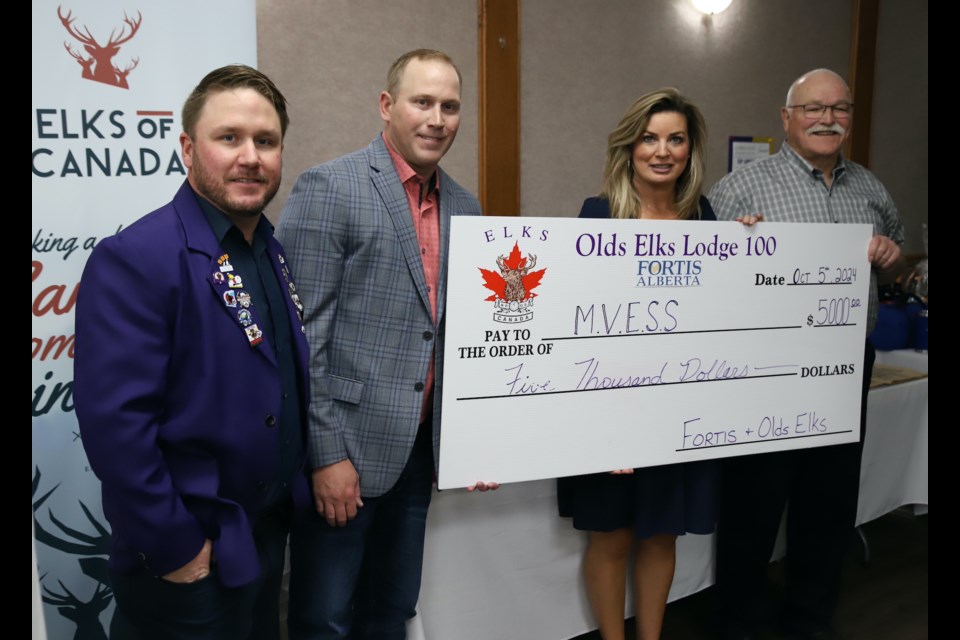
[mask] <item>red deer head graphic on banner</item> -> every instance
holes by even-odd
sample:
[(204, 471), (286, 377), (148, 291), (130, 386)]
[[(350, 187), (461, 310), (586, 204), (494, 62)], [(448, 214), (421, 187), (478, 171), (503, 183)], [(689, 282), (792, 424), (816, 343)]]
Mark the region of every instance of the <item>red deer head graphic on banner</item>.
[(123, 44), (131, 40), (139, 29), (142, 22), (142, 15), (138, 10), (136, 19), (132, 19), (124, 13), (123, 23), (118, 34), (115, 28), (111, 32), (106, 45), (99, 44), (88, 27), (84, 24), (82, 31), (75, 28), (71, 10), (65, 16), (58, 5), (58, 17), (69, 34), (81, 44), (89, 57), (85, 57), (74, 49), (67, 41), (63, 44), (72, 57), (81, 65), (83, 78), (127, 89), (127, 76), (139, 64), (139, 58), (135, 58), (122, 70), (112, 62)]

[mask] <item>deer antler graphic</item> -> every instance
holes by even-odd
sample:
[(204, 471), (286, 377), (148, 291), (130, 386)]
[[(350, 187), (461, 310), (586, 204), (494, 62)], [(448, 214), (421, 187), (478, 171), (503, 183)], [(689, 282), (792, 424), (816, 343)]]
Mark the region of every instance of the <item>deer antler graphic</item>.
[(95, 61), (93, 58), (85, 58), (80, 54), (74, 51), (70, 44), (64, 41), (64, 46), (70, 55), (76, 59), (83, 69), (82, 73), (82, 77), (88, 79), (93, 79), (93, 73), (92, 68)]
[(64, 593), (56, 593), (44, 585), (42, 587), (45, 594), (41, 595), (43, 602), (57, 607), (57, 611), (64, 617), (78, 625), (73, 639), (106, 640), (106, 635), (99, 620), (99, 614), (103, 612), (109, 604), (113, 596), (112, 589), (108, 586), (98, 583), (94, 594), (88, 602), (83, 602), (65, 587), (62, 581), (57, 581)]
[(66, 17), (62, 14), (60, 5), (57, 11), (59, 19), (70, 35), (85, 45), (90, 45), (100, 49), (100, 45), (98, 44), (88, 28), (84, 25), (85, 34), (78, 33), (72, 24), (74, 19), (72, 16), (72, 11), (68, 11)]
[[(125, 73), (119, 75), (110, 60), (119, 52), (121, 45), (131, 40), (138, 31), (142, 23), (142, 14), (138, 11), (137, 18), (130, 18), (125, 12), (123, 21), (124, 25), (119, 30), (113, 29), (106, 44), (101, 46), (97, 41), (88, 27), (84, 25), (81, 31), (74, 26), (75, 19), (69, 10), (65, 16), (58, 5), (57, 14), (62, 24), (69, 34), (83, 45), (86, 51), (95, 62), (95, 66), (90, 76), (86, 75), (87, 65), (83, 77), (107, 84), (127, 88), (126, 75), (135, 67), (139, 60), (127, 68)], [(68, 48), (71, 54), (80, 61), (81, 59)]]
[[(97, 531), (97, 535), (90, 535), (67, 526), (57, 519), (48, 508), (48, 514), (50, 521), (54, 523), (60, 531), (70, 536), (74, 540), (62, 539), (44, 529), (36, 519), (36, 514), (39, 508), (60, 485), (58, 484), (41, 497), (33, 501), (35, 536), (38, 541), (61, 551), (75, 555), (89, 556), (108, 555), (109, 549), (110, 533), (93, 515), (86, 505), (82, 501), (78, 502), (87, 519)], [(35, 497), (39, 486), (41, 474), (37, 467), (33, 480), (33, 494)]]
[(113, 64), (113, 68), (116, 74), (119, 88), (128, 88), (127, 77), (131, 71), (137, 67), (139, 63), (139, 58), (134, 57), (130, 65), (129, 63), (124, 70), (118, 69), (120, 68)]

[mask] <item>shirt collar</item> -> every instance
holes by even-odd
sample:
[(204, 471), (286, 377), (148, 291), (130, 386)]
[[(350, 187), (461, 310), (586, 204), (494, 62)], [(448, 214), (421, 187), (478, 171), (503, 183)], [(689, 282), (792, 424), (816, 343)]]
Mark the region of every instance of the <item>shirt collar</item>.
[[(787, 141), (784, 141), (781, 148), (781, 155), (785, 158), (787, 162), (807, 174), (818, 178), (823, 175), (823, 171), (814, 167), (798, 154), (790, 145)], [(835, 180), (841, 176), (846, 170), (845, 161), (841, 152), (837, 164), (833, 170), (832, 177)]]
[[(422, 184), (423, 180), (402, 156), (398, 152), (394, 150), (385, 134), (381, 133), (382, 138), (390, 155), (400, 180), (402, 184), (406, 184), (408, 181), (413, 180), (418, 184)], [(435, 170), (429, 181), (424, 197), (428, 194), (440, 188), (439, 170)]]
[[(238, 234), (240, 231), (226, 215), (206, 199), (198, 194), (194, 190), (194, 195), (214, 233), (218, 243), (222, 243), (227, 235), (232, 229), (237, 229)], [(272, 224), (265, 216), (261, 214), (255, 232), (255, 234), (265, 240), (273, 235), (274, 228)]]

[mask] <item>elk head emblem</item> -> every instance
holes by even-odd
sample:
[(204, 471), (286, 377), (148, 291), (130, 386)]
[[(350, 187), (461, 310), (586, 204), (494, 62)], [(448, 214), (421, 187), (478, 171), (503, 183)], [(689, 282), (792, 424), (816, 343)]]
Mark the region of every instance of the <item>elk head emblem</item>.
[(523, 279), (536, 264), (537, 257), (532, 254), (528, 254), (527, 258), (523, 262), (522, 266), (512, 269), (506, 265), (503, 256), (497, 257), (497, 264), (500, 270), (500, 273), (506, 284), (504, 292), (506, 301), (523, 301), (526, 297), (527, 292), (524, 286)]
[(532, 319), (534, 299), (538, 294), (532, 291), (540, 285), (546, 269), (531, 271), (537, 265), (537, 256), (529, 253), (525, 258), (520, 251), (519, 244), (515, 243), (508, 256), (499, 255), (496, 259), (498, 271), (479, 268), (486, 289), (493, 294), (484, 300), (493, 303), (495, 308), (493, 319), (498, 322), (512, 323), (525, 322)]
[(112, 60), (120, 50), (121, 45), (132, 39), (139, 29), (142, 22), (142, 16), (139, 11), (136, 20), (124, 15), (123, 24), (118, 34), (114, 28), (105, 46), (99, 44), (85, 24), (80, 32), (75, 28), (71, 10), (65, 16), (58, 5), (57, 15), (64, 27), (71, 36), (82, 44), (84, 49), (90, 57), (86, 58), (73, 50), (69, 43), (64, 43), (67, 50), (84, 69), (81, 77), (122, 88), (128, 88), (127, 76), (137, 65), (140, 59), (136, 58), (123, 70), (113, 64)]

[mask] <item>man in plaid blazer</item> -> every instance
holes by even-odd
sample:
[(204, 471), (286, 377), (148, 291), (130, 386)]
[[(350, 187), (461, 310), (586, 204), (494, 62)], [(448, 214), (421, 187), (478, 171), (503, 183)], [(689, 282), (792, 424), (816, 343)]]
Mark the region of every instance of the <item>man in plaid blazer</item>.
[[(437, 166), (456, 136), (460, 117), (460, 72), (446, 53), (418, 49), (401, 56), (391, 68), (379, 104), (385, 130), (366, 148), (312, 168), (299, 177), (281, 216), (277, 234), (286, 247), (303, 302), (310, 361), (309, 461), (316, 509), (291, 535), (290, 638), (405, 637), (405, 621), (414, 616), (419, 592), (426, 518), (439, 451), (447, 254), (451, 215), (481, 215), (479, 202)], [(475, 489), (496, 488), (479, 482)]]

